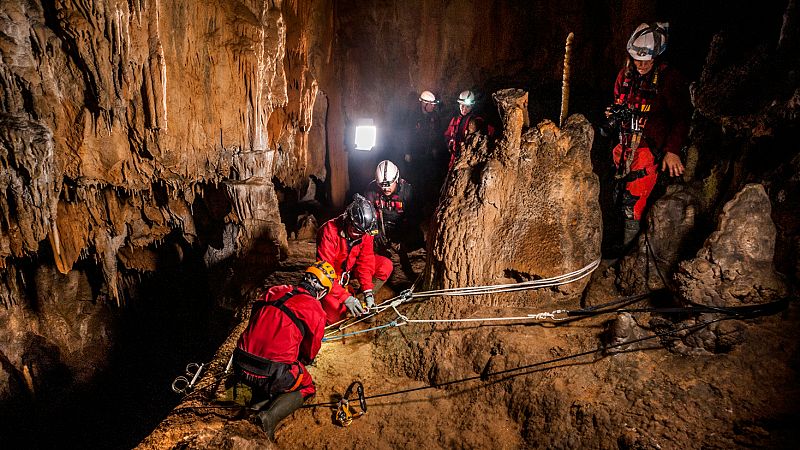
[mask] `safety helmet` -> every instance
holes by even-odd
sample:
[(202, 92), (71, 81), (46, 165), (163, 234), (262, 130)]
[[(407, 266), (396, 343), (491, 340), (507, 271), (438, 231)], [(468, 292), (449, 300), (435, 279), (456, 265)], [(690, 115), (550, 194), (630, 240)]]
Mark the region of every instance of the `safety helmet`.
[(425, 103), (434, 104), (438, 104), (439, 102), (435, 95), (430, 91), (426, 90), (421, 93), (421, 94), (419, 98), (419, 101)]
[(303, 276), (303, 281), (308, 284), (316, 290), (317, 297), (320, 298), (330, 292), (337, 277), (334, 269), (332, 265), (325, 261), (317, 261), (307, 268)]
[(470, 90), (466, 90), (461, 92), (457, 100), (459, 104), (469, 106), (473, 106), (475, 103), (475, 94)]
[(395, 164), (388, 160), (384, 160), (379, 163), (376, 169), (375, 178), (376, 183), (381, 187), (389, 187), (393, 183), (398, 181), (400, 177), (398, 168)]
[(359, 194), (355, 194), (353, 201), (347, 207), (345, 213), (346, 220), (354, 229), (360, 233), (369, 234), (373, 235), (377, 234), (376, 217), (375, 211), (371, 203), (365, 198)]
[(627, 44), (627, 50), (633, 59), (640, 61), (648, 61), (662, 54), (667, 48), (668, 33), (669, 23), (657, 22), (653, 24), (643, 23), (639, 25), (631, 36)]

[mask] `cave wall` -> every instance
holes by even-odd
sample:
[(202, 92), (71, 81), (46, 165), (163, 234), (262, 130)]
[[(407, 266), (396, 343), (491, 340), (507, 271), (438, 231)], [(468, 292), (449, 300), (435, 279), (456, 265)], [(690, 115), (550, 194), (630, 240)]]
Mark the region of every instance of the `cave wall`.
[[(3, 90), (3, 220), (0, 261), (36, 253), (42, 240), (49, 239), (60, 270), (65, 273), (87, 250), (112, 260), (121, 246), (143, 247), (162, 238), (166, 229), (180, 228), (190, 243), (195, 237), (191, 205), (208, 184), (225, 183), (235, 208), (229, 220), (242, 222), (250, 240), (263, 235), (279, 246), (285, 246), (271, 185), (273, 175), (289, 185), (300, 185), (310, 173), (325, 178), (320, 148), (316, 157), (308, 158), (308, 137), (318, 86), (309, 69), (309, 53), (318, 42), (308, 38), (304, 23), (312, 20), (312, 6), (266, 2), (199, 4), (195, 2), (56, 2), (52, 4), (4, 1), (2, 86)], [(261, 204), (273, 205), (253, 218), (248, 215)], [(156, 199), (160, 185), (167, 195), (167, 201)], [(287, 35), (287, 21), (298, 27)]]
[[(290, 1), (199, 2), (178, 0), (79, 0), (31, 1), (1, 0), (0, 5), (0, 201), (0, 323), (3, 388), (0, 397), (4, 401), (51, 382), (54, 372), (34, 371), (36, 355), (51, 353), (50, 360), (69, 375), (61, 378), (82, 383), (101, 370), (117, 336), (109, 306), (125, 305), (142, 280), (184, 263), (189, 253), (210, 267), (239, 258), (255, 258), (259, 271), (271, 268), (286, 254), (286, 232), (280, 219), (274, 183), (302, 190), (311, 177), (326, 179), (324, 122), (327, 103), (314, 72), (323, 72), (330, 57), (332, 15), (330, 2)], [(25, 343), (33, 342), (48, 351), (31, 350)]]

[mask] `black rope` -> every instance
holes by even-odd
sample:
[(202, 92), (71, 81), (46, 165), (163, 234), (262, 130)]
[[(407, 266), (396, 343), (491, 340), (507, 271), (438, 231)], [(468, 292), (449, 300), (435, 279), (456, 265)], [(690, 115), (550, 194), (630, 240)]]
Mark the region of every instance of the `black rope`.
[[(487, 377), (502, 375), (552, 364), (578, 358), (596, 353), (600, 351), (607, 351), (613, 349), (668, 336), (673, 335), (682, 331), (691, 330), (696, 331), (714, 323), (726, 320), (731, 320), (740, 316), (740, 314), (736, 314), (709, 320), (698, 324), (689, 325), (672, 330), (615, 344), (605, 346), (601, 346), (594, 349), (517, 367), (446, 382), (437, 384), (373, 395), (365, 397), (367, 399), (375, 399), (425, 390), (445, 387), (461, 383), (478, 380), (482, 380), (487, 381)], [(303, 408), (311, 408), (323, 406), (333, 406), (338, 404), (338, 402), (323, 402), (303, 406)], [(788, 304), (788, 298), (774, 303)], [(524, 375), (526, 373), (514, 374), (508, 378)], [(766, 311), (773, 312), (772, 308), (767, 308)]]
[[(696, 331), (714, 323), (750, 316), (774, 314), (785, 309), (788, 305), (789, 297), (777, 301), (759, 305), (750, 305), (731, 309), (707, 308), (645, 308), (628, 310), (628, 312), (653, 312), (657, 310), (679, 313), (694, 312), (725, 312), (726, 316), (713, 319), (640, 338), (609, 345), (602, 345), (593, 349), (530, 364), (436, 384), (378, 394), (364, 397), (367, 400), (376, 399), (426, 390), (443, 388), (462, 383), (479, 380), (489, 382), (488, 378), (501, 375), (512, 374), (505, 379), (526, 375), (528, 373), (513, 373), (549, 365), (639, 343), (670, 336), (687, 330)], [(627, 301), (633, 303), (657, 291), (627, 297), (586, 309), (585, 317), (589, 317), (592, 311), (596, 315), (612, 312), (623, 312), (615, 310), (591, 311), (598, 308)], [(189, 406), (176, 409), (174, 413), (189, 411), (212, 409), (240, 409), (245, 411), (251, 408), (239, 405), (208, 405), (204, 406)], [(339, 405), (338, 402), (322, 402), (302, 406), (302, 408), (310, 408)], [(206, 413), (228, 419), (232, 417), (216, 413)], [(646, 349), (636, 349), (633, 351), (641, 351)]]

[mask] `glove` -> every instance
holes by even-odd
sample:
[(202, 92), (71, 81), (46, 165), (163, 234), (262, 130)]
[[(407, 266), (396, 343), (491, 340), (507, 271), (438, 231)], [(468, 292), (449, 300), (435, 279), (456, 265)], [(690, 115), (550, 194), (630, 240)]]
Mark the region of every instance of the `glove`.
[(370, 288), (370, 290), (367, 290), (363, 291), (365, 301), (367, 310), (372, 309), (375, 305), (375, 301), (373, 292)]
[(344, 302), (345, 306), (348, 311), (353, 317), (357, 317), (364, 313), (364, 309), (361, 303), (353, 296), (349, 296)]

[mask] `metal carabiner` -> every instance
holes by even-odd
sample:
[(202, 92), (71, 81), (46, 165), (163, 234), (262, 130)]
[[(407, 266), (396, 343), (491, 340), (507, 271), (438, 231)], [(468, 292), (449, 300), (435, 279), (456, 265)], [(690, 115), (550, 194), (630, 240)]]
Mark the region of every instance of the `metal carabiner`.
[(189, 392), (195, 385), (200, 376), (205, 365), (204, 363), (199, 364), (197, 363), (188, 363), (185, 369), (186, 374), (176, 377), (171, 386), (174, 392), (181, 394)]
[(350, 277), (350, 271), (344, 271), (341, 275), (339, 279), (339, 283), (342, 287), (346, 287), (349, 283)]

